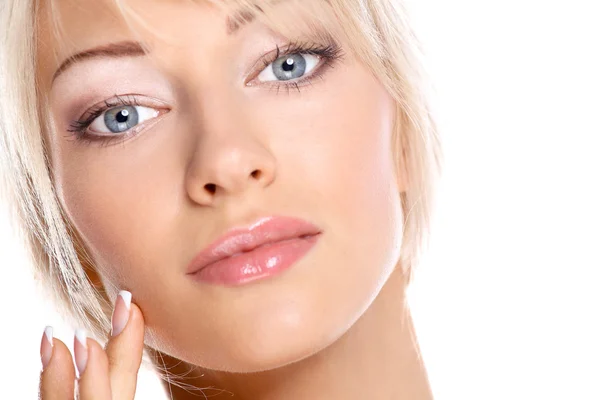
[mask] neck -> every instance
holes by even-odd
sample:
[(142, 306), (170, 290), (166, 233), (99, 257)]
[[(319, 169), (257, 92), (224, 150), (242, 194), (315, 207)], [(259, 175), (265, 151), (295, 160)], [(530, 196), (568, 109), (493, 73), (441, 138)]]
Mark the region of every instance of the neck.
[[(205, 395), (216, 399), (233, 397), (241, 400), (314, 399), (330, 399), (334, 398), (355, 399), (373, 398), (394, 400), (399, 399), (432, 400), (426, 371), (421, 359), (412, 319), (405, 299), (405, 283), (401, 272), (398, 268), (389, 279), (378, 296), (366, 312), (339, 340), (320, 352), (301, 361), (273, 370), (248, 374), (240, 374), (203, 370), (161, 353), (165, 365), (171, 373), (185, 375), (183, 382), (196, 388), (210, 387), (224, 390), (204, 389)], [(165, 381), (165, 387), (174, 400), (184, 400), (202, 398), (202, 394), (192, 391), (187, 391)]]

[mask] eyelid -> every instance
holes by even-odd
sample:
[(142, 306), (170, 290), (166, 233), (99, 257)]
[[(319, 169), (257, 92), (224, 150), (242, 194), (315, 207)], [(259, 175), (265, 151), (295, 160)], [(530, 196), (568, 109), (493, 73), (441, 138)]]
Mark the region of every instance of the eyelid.
[[(248, 75), (244, 81), (244, 86), (253, 86), (258, 85), (253, 83), (264, 69), (281, 57), (293, 54), (309, 54), (318, 58), (318, 62), (309, 76), (319, 70), (330, 58), (332, 60), (341, 56), (341, 48), (335, 43), (326, 44), (291, 42), (281, 48), (278, 46), (273, 50), (260, 57), (251, 69), (252, 72)], [(330, 57), (319, 54), (325, 48), (337, 55)], [(292, 84), (293, 81), (282, 81), (282, 84)]]
[[(116, 142), (121, 142), (140, 135), (140, 132), (151, 127), (160, 121), (172, 109), (166, 102), (150, 96), (135, 94), (129, 94), (125, 95), (116, 95), (95, 104), (86, 110), (79, 120), (72, 121), (70, 125), (70, 129), (67, 129), (76, 140), (91, 144), (96, 143), (102, 146), (112, 145)], [(94, 131), (90, 132), (90, 126), (96, 119), (101, 117), (107, 110), (124, 105), (146, 107), (154, 109), (158, 111), (158, 115), (133, 127), (128, 130), (112, 135)]]
[(96, 145), (102, 147), (107, 147), (134, 140), (139, 137), (142, 136), (143, 132), (151, 128), (160, 122), (170, 110), (167, 110), (157, 116), (118, 134), (110, 135), (106, 135), (86, 132), (80, 133), (74, 133), (75, 140), (85, 145)]
[(143, 105), (135, 105), (132, 107), (142, 107), (151, 109), (155, 111), (155, 115), (148, 119), (144, 121), (139, 123), (133, 127), (125, 131), (116, 133), (110, 132), (103, 132), (91, 129), (92, 125), (107, 112), (111, 109), (118, 107), (118, 106), (105, 109), (99, 116), (94, 119), (87, 129), (93, 136), (102, 137), (109, 137), (118, 136), (125, 133), (130, 131), (139, 129), (155, 119), (168, 112), (163, 108), (159, 108)]
[[(166, 102), (153, 97), (135, 93), (133, 94), (118, 95), (116, 94), (110, 98), (98, 102), (87, 108), (79, 118), (79, 120), (85, 120), (95, 113), (99, 112), (101, 110), (105, 111), (111, 108), (126, 105), (142, 106), (160, 109), (170, 109)], [(138, 98), (142, 98), (145, 100), (149, 100), (150, 103), (155, 103), (150, 105), (146, 101), (144, 105), (138, 102)]]

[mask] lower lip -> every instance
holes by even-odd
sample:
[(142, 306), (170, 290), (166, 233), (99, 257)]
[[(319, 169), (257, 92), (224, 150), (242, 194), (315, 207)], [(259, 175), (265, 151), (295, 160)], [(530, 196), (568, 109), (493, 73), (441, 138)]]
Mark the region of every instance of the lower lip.
[(206, 283), (233, 286), (241, 285), (273, 276), (289, 268), (309, 251), (317, 242), (320, 234), (303, 238), (299, 237), (261, 246), (251, 251), (240, 253), (213, 263), (192, 274), (193, 279)]

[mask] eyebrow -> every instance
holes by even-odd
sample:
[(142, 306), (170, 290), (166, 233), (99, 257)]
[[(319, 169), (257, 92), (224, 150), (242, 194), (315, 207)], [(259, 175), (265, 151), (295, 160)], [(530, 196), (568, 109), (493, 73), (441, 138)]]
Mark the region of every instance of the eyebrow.
[[(57, 77), (74, 64), (82, 61), (97, 58), (111, 58), (134, 57), (144, 56), (149, 53), (139, 41), (123, 41), (119, 42), (106, 44), (80, 52), (70, 56), (63, 61), (55, 72), (52, 78), (53, 83)], [(227, 35), (232, 36), (239, 30), (241, 26), (251, 23), (255, 18), (254, 14), (250, 12), (244, 11), (236, 14), (236, 18), (232, 18), (228, 17), (226, 21)]]
[(95, 58), (109, 58), (132, 57), (138, 57), (148, 54), (140, 42), (132, 41), (121, 41), (123, 42), (111, 43), (103, 45), (77, 53), (64, 60), (54, 74), (52, 80), (53, 81), (61, 74), (75, 63)]

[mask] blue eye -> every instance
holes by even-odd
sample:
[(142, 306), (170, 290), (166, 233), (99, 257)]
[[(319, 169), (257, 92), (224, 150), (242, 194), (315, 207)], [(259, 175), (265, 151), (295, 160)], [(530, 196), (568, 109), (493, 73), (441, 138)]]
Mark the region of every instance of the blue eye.
[(262, 82), (275, 81), (285, 81), (300, 78), (306, 74), (310, 73), (317, 65), (319, 61), (319, 57), (311, 54), (294, 53), (280, 57), (265, 68), (258, 76), (258, 80)]
[(159, 111), (149, 107), (126, 105), (112, 108), (107, 110), (90, 124), (90, 129), (93, 131), (103, 133), (121, 133), (126, 131), (149, 119), (156, 117), (159, 113)]

